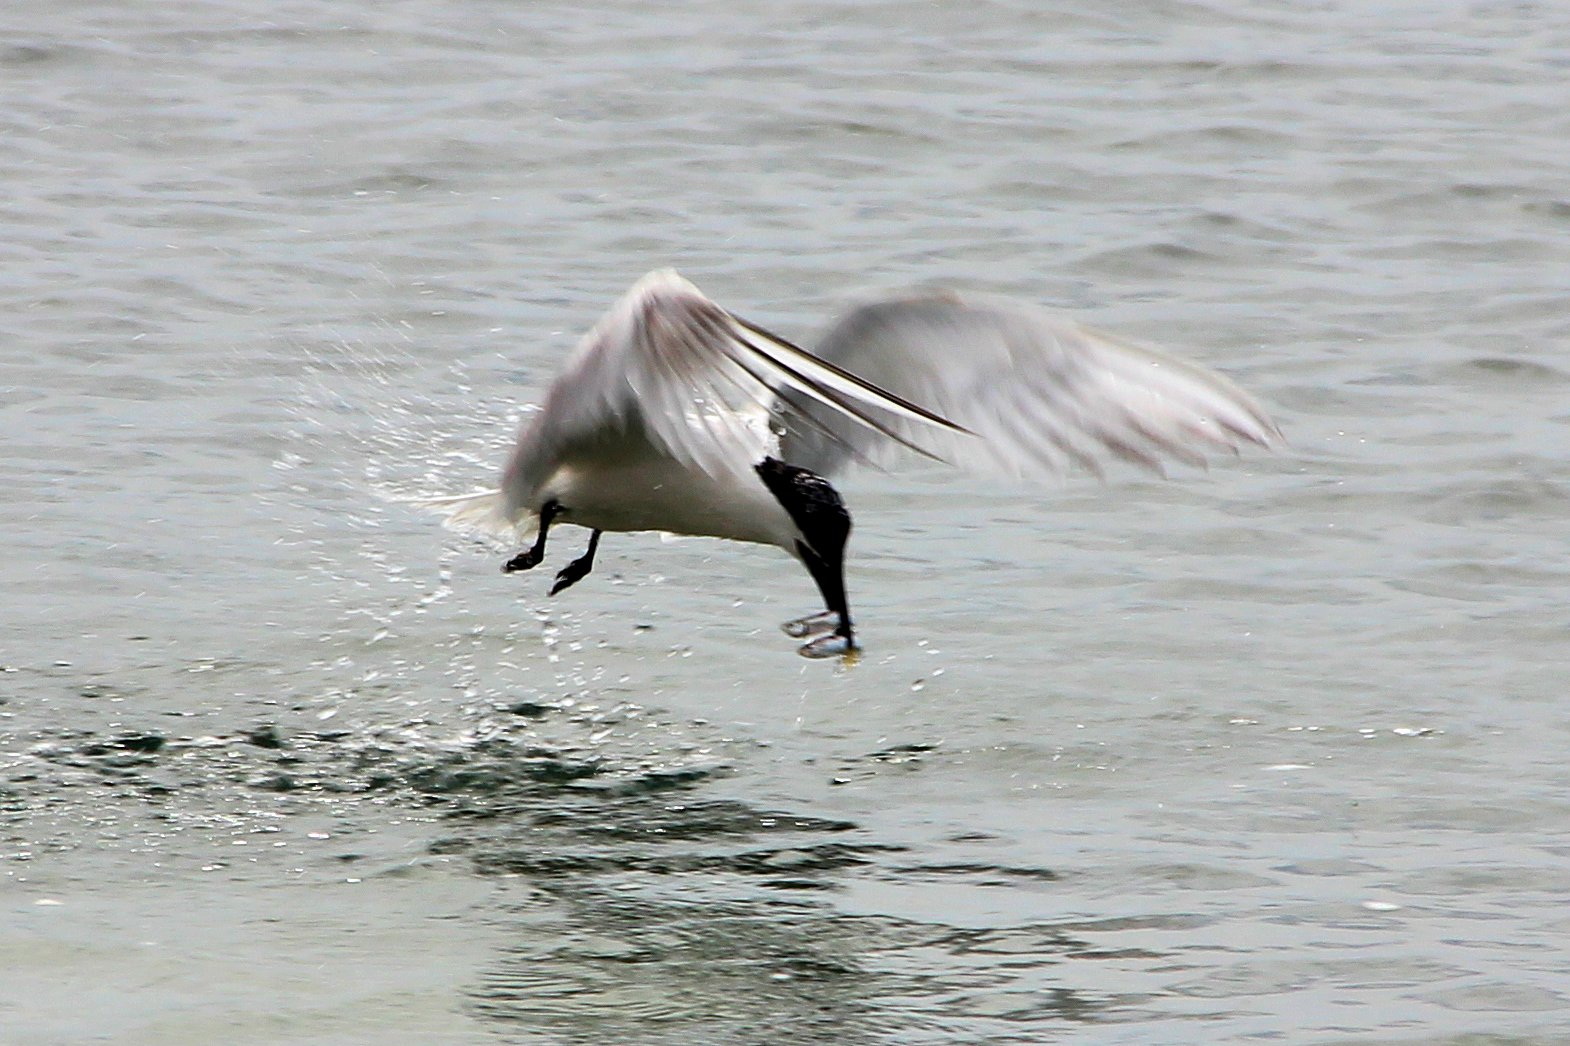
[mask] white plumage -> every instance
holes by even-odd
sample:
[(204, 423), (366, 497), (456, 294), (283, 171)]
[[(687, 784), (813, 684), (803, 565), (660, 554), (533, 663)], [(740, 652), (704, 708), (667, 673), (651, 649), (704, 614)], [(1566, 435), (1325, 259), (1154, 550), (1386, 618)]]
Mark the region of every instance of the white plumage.
[(1057, 477), (1075, 466), (1100, 475), (1104, 461), (1121, 459), (1159, 471), (1163, 459), (1202, 464), (1205, 451), (1271, 444), (1279, 434), (1264, 412), (1229, 379), (1150, 348), (1119, 341), (1044, 310), (1002, 298), (929, 288), (872, 301), (849, 311), (810, 353), (726, 311), (673, 271), (662, 270), (642, 278), (579, 343), (516, 443), (497, 490), (436, 502), (454, 522), (527, 533), (540, 524), (534, 548), (509, 561), (507, 570), (526, 569), (539, 563), (551, 523), (569, 522), (595, 530), (589, 552), (560, 573), (553, 594), (588, 573), (601, 531), (657, 530), (779, 545), (809, 567), (831, 611), (786, 625), (794, 636), (834, 628), (801, 648), (811, 657), (855, 649), (840, 575), (848, 517), (826, 478), (854, 461), (886, 467), (901, 456), (923, 455), (969, 469), (1028, 479)]

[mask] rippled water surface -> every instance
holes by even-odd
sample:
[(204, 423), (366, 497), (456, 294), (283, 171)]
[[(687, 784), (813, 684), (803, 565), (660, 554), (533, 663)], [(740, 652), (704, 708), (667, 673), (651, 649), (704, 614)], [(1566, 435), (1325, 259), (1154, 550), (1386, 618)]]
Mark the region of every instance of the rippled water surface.
[[(1570, 408), (1570, 13), (1554, 3), (1090, 3), (243, 4), (15, 4), (0, 51), (0, 402), (4, 612), (0, 614), (0, 1024), (6, 1044), (115, 1043), (1557, 1043), (1570, 1036), (1570, 734), (1566, 717)], [(868, 654), (855, 669), (801, 661), (775, 623), (813, 608), (810, 580), (775, 550), (610, 534), (594, 578), (550, 601), (547, 576), (498, 574), (501, 551), (452, 535), (392, 495), (479, 487), (576, 335), (638, 274), (671, 264), (752, 320), (807, 340), (853, 288), (940, 279), (1044, 302), (1227, 370), (1272, 409), (1291, 445), (1160, 481), (1131, 473), (1027, 491), (934, 475), (852, 477), (852, 593)]]

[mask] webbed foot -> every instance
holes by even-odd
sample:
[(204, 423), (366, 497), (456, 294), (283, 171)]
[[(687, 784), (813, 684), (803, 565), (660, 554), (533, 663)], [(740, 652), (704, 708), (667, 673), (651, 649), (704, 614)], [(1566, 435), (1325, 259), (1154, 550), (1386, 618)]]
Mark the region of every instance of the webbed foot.
[(793, 638), (804, 638), (832, 630), (838, 624), (839, 616), (836, 612), (827, 610), (785, 622), (780, 627), (785, 634)]

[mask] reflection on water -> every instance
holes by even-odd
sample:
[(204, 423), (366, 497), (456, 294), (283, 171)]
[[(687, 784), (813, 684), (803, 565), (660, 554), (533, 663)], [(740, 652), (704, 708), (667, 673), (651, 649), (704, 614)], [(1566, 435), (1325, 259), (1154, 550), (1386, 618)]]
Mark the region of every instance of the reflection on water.
[(939, 925), (836, 914), (831, 907), (787, 894), (771, 900), (649, 899), (589, 888), (552, 895), (545, 913), (526, 908), (516, 919), (521, 941), (498, 961), (475, 996), (480, 1012), (497, 1021), (552, 1032), (567, 1042), (790, 1042), (997, 1041), (1043, 1033), (1051, 1025), (1100, 1020), (1113, 1000), (1095, 1000), (1038, 982), (1051, 978), (1045, 969), (1079, 947), (1070, 937), (1046, 929), (1001, 941)]
[[(565, 1042), (835, 1042), (927, 1041), (935, 1036), (986, 1036), (1053, 1023), (1098, 1020), (1107, 1004), (1054, 984), (1050, 967), (1067, 958), (1096, 958), (1095, 948), (1070, 932), (1042, 925), (989, 930), (841, 911), (831, 897), (849, 877), (946, 877), (996, 885), (1021, 871), (980, 866), (891, 867), (889, 862), (909, 859), (905, 848), (872, 843), (856, 825), (714, 801), (619, 787), (498, 813), (488, 808), (484, 835), (466, 844), (479, 870), (522, 879), (527, 897), (504, 908), (513, 943), (487, 971), (474, 999), (479, 1012), (504, 1024), (556, 1034)], [(925, 1015), (914, 1025), (901, 1015), (915, 1004)], [(1029, 877), (1050, 882), (1052, 873), (1040, 869)]]

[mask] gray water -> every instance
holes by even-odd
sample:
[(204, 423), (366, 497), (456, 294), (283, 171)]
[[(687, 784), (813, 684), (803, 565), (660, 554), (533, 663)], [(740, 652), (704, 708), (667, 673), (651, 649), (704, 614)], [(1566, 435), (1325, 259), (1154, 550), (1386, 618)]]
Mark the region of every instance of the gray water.
[[(1550, 3), (1248, 2), (831, 4), (12, 3), (0, 51), (0, 535), (0, 911), (0, 1043), (82, 1043), (1570, 1043), (1570, 731), (1565, 714), (1570, 448), (1570, 11)], [(852, 598), (868, 653), (856, 668), (801, 661), (775, 624), (814, 608), (811, 581), (775, 550), (611, 534), (592, 579), (548, 601), (549, 572), (502, 577), (501, 551), (449, 533), (396, 496), (488, 484), (516, 425), (578, 335), (640, 273), (670, 264), (751, 320), (807, 340), (854, 288), (940, 279), (1047, 303), (1226, 370), (1268, 405), (1291, 444), (1161, 480), (1128, 473), (1036, 491), (930, 474), (850, 477)]]

